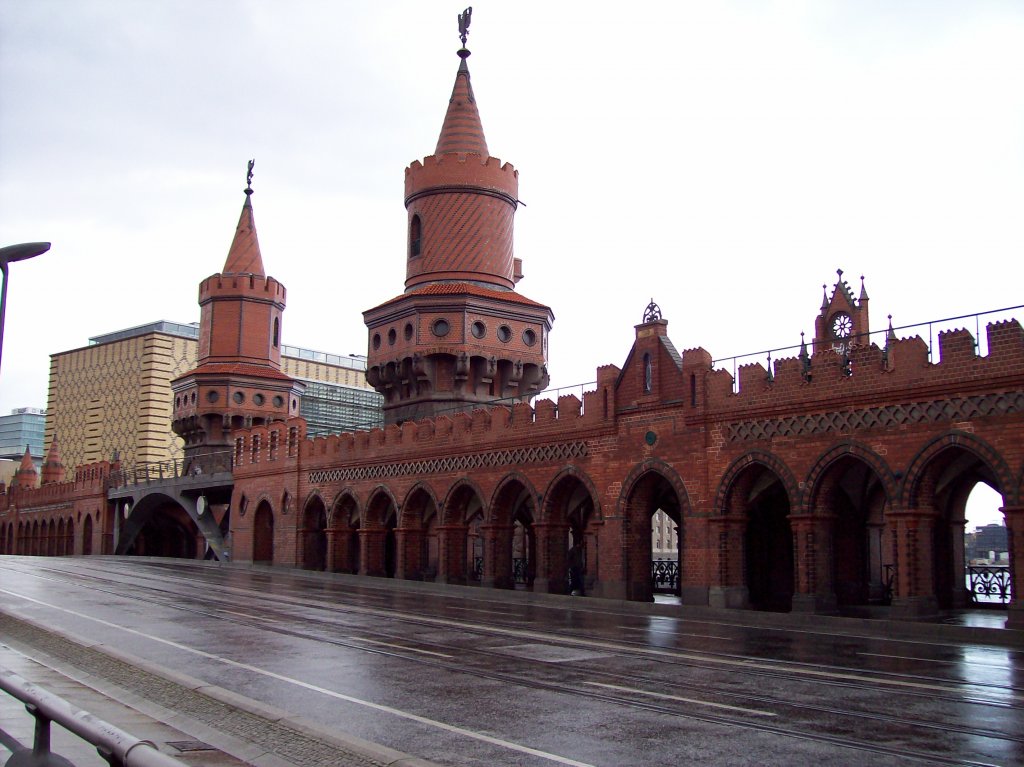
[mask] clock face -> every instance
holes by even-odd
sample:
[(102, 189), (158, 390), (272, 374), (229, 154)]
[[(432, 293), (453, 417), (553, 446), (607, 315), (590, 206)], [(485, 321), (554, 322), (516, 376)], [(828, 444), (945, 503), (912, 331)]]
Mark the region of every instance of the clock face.
[(839, 312), (833, 316), (831, 329), (834, 338), (839, 339), (846, 339), (851, 335), (852, 329), (852, 319), (846, 312)]

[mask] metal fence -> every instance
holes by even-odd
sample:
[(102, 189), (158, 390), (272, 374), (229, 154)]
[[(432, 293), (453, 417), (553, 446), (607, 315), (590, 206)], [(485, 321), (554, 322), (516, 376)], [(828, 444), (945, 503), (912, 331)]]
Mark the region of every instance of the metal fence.
[(24, 703), (28, 714), (35, 718), (34, 741), (32, 748), (25, 747), (12, 749), (14, 753), (6, 763), (10, 767), (74, 767), (73, 763), (50, 751), (50, 724), (54, 723), (96, 747), (98, 754), (113, 767), (181, 767), (181, 762), (159, 751), (153, 743), (141, 740), (82, 710), (75, 709), (70, 703), (7, 669), (0, 669), (0, 689)]
[(110, 477), (110, 486), (116, 488), (149, 483), (190, 476), (200, 476), (233, 471), (233, 454), (230, 450), (215, 453), (197, 456), (190, 459), (173, 459), (168, 461), (136, 463), (111, 472)]
[(1010, 575), (1008, 566), (994, 566), (972, 565), (967, 567), (967, 584), (972, 604), (979, 606), (1007, 606), (1012, 596), (1012, 589)]

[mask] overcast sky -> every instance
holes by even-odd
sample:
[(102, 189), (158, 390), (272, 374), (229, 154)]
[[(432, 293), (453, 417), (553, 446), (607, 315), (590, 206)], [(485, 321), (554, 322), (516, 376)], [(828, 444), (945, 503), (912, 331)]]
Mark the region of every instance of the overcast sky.
[[(841, 267), (856, 293), (865, 275), (873, 329), (902, 325), (1024, 304), (1024, 2), (1010, 1), (837, 2), (549, 2), (477, 0), (472, 17), (469, 64), (490, 152), (519, 169), (521, 206), (516, 217), (516, 254), (525, 264), (520, 293), (551, 306), (556, 318), (549, 347), (553, 386), (593, 381), (597, 365), (623, 363), (648, 301), (659, 303), (677, 349), (704, 346), (716, 359), (800, 343)], [(46, 405), (49, 354), (86, 345), (89, 337), (156, 320), (197, 321), (197, 283), (222, 268), (244, 198), (246, 162), (255, 157), (255, 216), (265, 267), (289, 289), (283, 342), (334, 353), (366, 353), (367, 336), (361, 312), (401, 292), (405, 274), (404, 167), (434, 150), (458, 64), (458, 11), (455, 3), (324, 0), (0, 0), (0, 245), (49, 239), (50, 253), (12, 266), (0, 388), (0, 409)]]

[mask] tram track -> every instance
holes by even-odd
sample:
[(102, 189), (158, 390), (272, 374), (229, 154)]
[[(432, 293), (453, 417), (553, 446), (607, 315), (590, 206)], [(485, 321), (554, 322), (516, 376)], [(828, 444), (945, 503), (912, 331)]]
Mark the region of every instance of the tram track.
[[(479, 661), (467, 666), (468, 652), (490, 661), (509, 659), (506, 654), (483, 648), (458, 648), (458, 662), (410, 653), (415, 649), (432, 649), (430, 645), (395, 649), (410, 638), (408, 633), (350, 626), (337, 619), (340, 614), (360, 618), (385, 618), (407, 625), (454, 630), (487, 637), (507, 637), (603, 651), (618, 657), (709, 671), (767, 675), (744, 664), (765, 662), (753, 656), (729, 656), (726, 669), (717, 653), (656, 650), (629, 640), (588, 637), (559, 637), (509, 626), (486, 628), (432, 616), (416, 616), (379, 607), (343, 605), (315, 598), (275, 593), (253, 594), (251, 590), (220, 583), (218, 595), (209, 592), (209, 582), (188, 578), (178, 570), (172, 575), (147, 575), (147, 585), (140, 585), (140, 571), (131, 570), (133, 594), (117, 588), (126, 582), (112, 577), (109, 570), (93, 568), (90, 574), (53, 567), (41, 568), (56, 582), (72, 585), (252, 628), (427, 665), (446, 671), (473, 675), (504, 684), (513, 684), (562, 695), (573, 695), (607, 703), (720, 725), (745, 727), (773, 734), (934, 763), (953, 764), (989, 764), (983, 761), (971, 762), (824, 732), (813, 732), (761, 721), (750, 715), (712, 713), (642, 699), (648, 691), (626, 687), (622, 683), (653, 686), (651, 677), (589, 668), (587, 679), (551, 680), (524, 676), (522, 664), (515, 675), (480, 667)], [(775, 707), (784, 712), (803, 711), (892, 726), (955, 732), (961, 736), (1024, 744), (1024, 736), (987, 729), (817, 704), (802, 704), (770, 695), (708, 689), (708, 685), (670, 681), (657, 676), (657, 689), (672, 691), (663, 697), (689, 692), (724, 700)], [(945, 697), (910, 688), (896, 691), (900, 694), (1001, 708), (1021, 708), (1020, 704), (960, 695)], [(814, 682), (878, 694), (878, 686), (818, 676)], [(348, 631), (388, 640), (388, 646), (368, 647), (365, 641), (339, 639), (335, 634)], [(204, 587), (203, 599), (215, 605), (181, 604), (199, 581)], [(287, 611), (302, 608), (326, 611), (330, 619), (299, 617)], [(793, 667), (786, 674), (781, 667), (791, 662), (772, 661), (778, 668), (766, 676), (793, 682)], [(959, 688), (978, 685), (920, 676), (910, 678)], [(560, 664), (536, 662), (531, 666), (540, 677), (550, 674), (553, 667), (566, 671)], [(281, 622), (303, 620), (304, 630), (290, 629)], [(1001, 693), (1018, 697), (1019, 689), (1008, 686), (998, 688)], [(259, 617), (240, 614), (251, 606), (260, 611)], [(850, 671), (835, 667), (833, 673)]]

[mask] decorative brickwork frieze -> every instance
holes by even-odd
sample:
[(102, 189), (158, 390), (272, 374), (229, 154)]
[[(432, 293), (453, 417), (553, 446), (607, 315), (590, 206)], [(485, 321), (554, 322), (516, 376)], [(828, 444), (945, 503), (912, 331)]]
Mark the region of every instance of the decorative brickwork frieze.
[(1024, 414), (1024, 391), (1011, 392), (935, 400), (928, 402), (890, 405), (874, 408), (844, 410), (772, 419), (762, 419), (729, 423), (729, 441), (766, 440), (775, 438), (840, 433), (862, 430), (895, 428), (913, 424), (928, 424), (949, 421), (965, 421), (982, 417)]
[(575, 442), (558, 445), (543, 445), (459, 456), (448, 456), (424, 460), (310, 471), (308, 478), (310, 485), (321, 485), (340, 482), (387, 479), (413, 475), (428, 475), (458, 473), (484, 468), (533, 463), (547, 463), (582, 458), (587, 454), (586, 442)]

